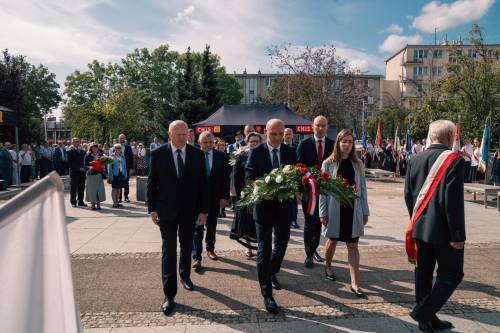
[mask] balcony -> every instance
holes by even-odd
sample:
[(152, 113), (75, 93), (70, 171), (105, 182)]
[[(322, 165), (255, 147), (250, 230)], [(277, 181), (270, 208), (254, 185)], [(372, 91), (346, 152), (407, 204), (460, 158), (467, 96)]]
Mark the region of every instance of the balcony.
[(414, 77), (400, 76), (400, 82), (405, 83), (412, 83), (419, 82), (423, 81), (423, 75), (418, 75)]
[(407, 65), (418, 64), (422, 64), (424, 62), (424, 58), (414, 58), (412, 59), (408, 59), (404, 61), (402, 61), (401, 65)]

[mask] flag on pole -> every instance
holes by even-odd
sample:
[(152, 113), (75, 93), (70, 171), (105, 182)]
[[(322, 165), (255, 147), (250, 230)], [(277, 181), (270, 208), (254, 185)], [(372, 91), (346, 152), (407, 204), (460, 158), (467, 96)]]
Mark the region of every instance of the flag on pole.
[(398, 134), (399, 130), (399, 128), (398, 126), (395, 133), (394, 142), (394, 148), (396, 153), (398, 153), (401, 147), (401, 144), (400, 139)]
[(58, 332), (73, 333), (82, 332), (78, 310), (75, 302), (64, 203), (63, 184), (56, 172), (52, 173), (0, 207), (0, 296), (0, 320), (2, 332), (30, 333), (34, 332), (49, 333)]
[(363, 127), (362, 136), (362, 157), (364, 158), (366, 157), (367, 145), (366, 133), (364, 128)]
[(460, 135), (460, 122), (457, 122), (455, 126), (454, 139), (452, 150), (455, 152), (459, 152), (461, 150)]
[(481, 157), (479, 163), (479, 169), (482, 173), (486, 173), (488, 157), (490, 145), (491, 120), (490, 117), (487, 117), (484, 128), (483, 133), (480, 149), (481, 153)]
[(377, 127), (376, 141), (375, 143), (380, 149), (382, 146), (381, 127), (381, 123), (380, 120), (378, 120)]
[(411, 156), (412, 152), (411, 134), (410, 130), (410, 126), (408, 123), (407, 128), (406, 146), (406, 159), (409, 160)]

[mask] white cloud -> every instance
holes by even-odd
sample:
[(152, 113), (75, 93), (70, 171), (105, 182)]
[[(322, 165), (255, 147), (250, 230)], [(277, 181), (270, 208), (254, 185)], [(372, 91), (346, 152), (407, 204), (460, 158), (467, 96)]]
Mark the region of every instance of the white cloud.
[(441, 31), (474, 21), (485, 15), (494, 3), (496, 0), (459, 0), (451, 3), (442, 3), (438, 1), (432, 1), (423, 7), (421, 14), (413, 19), (412, 23), (412, 27), (424, 32), (433, 33), (435, 28)]
[[(284, 31), (291, 30), (290, 26), (280, 25), (277, 17), (285, 15), (284, 13), (277, 13), (273, 4), (267, 0), (243, 1), (193, 0), (190, 6), (186, 8), (167, 21), (165, 40), (173, 49), (183, 52), (189, 46), (196, 51), (203, 51), (206, 44), (210, 45), (211, 51), (219, 55), (222, 63), (226, 68), (228, 72), (236, 71), (241, 72), (246, 68), (248, 72), (267, 71), (271, 70), (267, 50), (269, 46), (283, 41), (283, 35), (287, 35)], [(171, 10), (173, 5), (171, 2), (167, 5), (158, 0), (157, 5), (163, 7), (165, 11)], [(183, 7), (178, 0), (179, 9)], [(193, 20), (197, 24), (192, 24)]]
[(195, 10), (195, 6), (194, 5), (190, 5), (180, 12), (177, 13), (177, 14), (171, 21), (175, 23), (184, 21), (194, 25), (198, 25), (201, 24), (197, 21), (191, 18)]
[(336, 41), (332, 44), (334, 44), (336, 48), (336, 54), (341, 57), (347, 60), (350, 66), (354, 68), (358, 69), (362, 72), (366, 72), (370, 70), (375, 68), (382, 71), (385, 70), (385, 64), (383, 60), (377, 56), (368, 53), (363, 50), (348, 47), (347, 45), (341, 42)]
[(400, 25), (396, 24), (392, 24), (385, 30), (388, 32), (392, 34), (399, 34), (403, 33), (403, 29)]
[(392, 34), (387, 37), (379, 47), (379, 51), (382, 52), (394, 53), (394, 52), (398, 51), (406, 45), (409, 44), (417, 44), (422, 43), (422, 36), (418, 34), (412, 35), (398, 35)]

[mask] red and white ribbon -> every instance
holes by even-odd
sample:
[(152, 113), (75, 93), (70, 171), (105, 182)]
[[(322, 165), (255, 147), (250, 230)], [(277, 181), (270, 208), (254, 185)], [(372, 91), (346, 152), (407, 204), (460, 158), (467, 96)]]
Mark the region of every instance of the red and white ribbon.
[(310, 215), (313, 215), (315, 211), (318, 194), (318, 184), (315, 178), (311, 177), (312, 178), (308, 178), (309, 195), (306, 213)]

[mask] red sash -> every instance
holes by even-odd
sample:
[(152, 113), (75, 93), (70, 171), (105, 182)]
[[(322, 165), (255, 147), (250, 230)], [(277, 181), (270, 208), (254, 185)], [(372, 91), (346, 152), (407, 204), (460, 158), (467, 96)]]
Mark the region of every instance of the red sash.
[(441, 180), (452, 162), (459, 157), (458, 153), (447, 150), (442, 153), (434, 163), (418, 196), (417, 201), (415, 204), (412, 216), (408, 225), (406, 233), (406, 243), (405, 241), (406, 251), (409, 262), (416, 263), (417, 253), (416, 243), (412, 236), (413, 229), (418, 218), (422, 215)]

